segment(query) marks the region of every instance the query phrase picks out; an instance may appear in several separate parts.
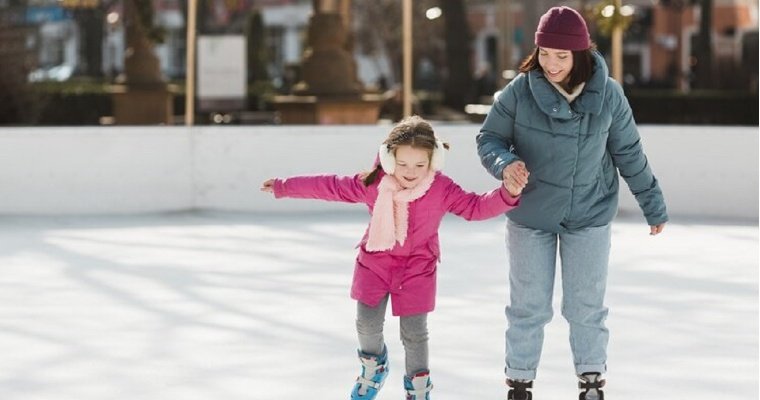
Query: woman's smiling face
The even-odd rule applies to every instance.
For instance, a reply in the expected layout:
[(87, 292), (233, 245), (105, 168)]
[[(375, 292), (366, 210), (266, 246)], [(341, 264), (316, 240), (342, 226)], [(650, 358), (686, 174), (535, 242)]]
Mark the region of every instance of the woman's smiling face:
[(418, 185), (421, 180), (429, 174), (430, 166), (430, 153), (426, 150), (417, 148), (407, 145), (400, 145), (395, 150), (395, 157), (396, 161), (395, 168), (393, 175), (402, 187), (406, 189), (412, 188)]
[(559, 84), (566, 83), (569, 79), (570, 72), (572, 71), (573, 65), (573, 57), (572, 52), (568, 50), (554, 49), (541, 47), (539, 50), (539, 63), (544, 72), (545, 77), (552, 82)]

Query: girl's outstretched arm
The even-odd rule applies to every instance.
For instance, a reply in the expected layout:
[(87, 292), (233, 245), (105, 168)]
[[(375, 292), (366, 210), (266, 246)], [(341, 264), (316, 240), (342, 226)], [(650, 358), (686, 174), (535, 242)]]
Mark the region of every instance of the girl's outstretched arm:
[(277, 178), (263, 182), (261, 190), (268, 192), (272, 192), (276, 198), (281, 198), (285, 197), (292, 198), (315, 199), (353, 203), (362, 203), (366, 202), (366, 198), (367, 188), (362, 181), (360, 174), (352, 176), (325, 175), (296, 176), (283, 179)]
[(275, 179), (272, 178), (267, 180), (263, 182), (261, 188), (260, 186), (260, 190), (264, 192), (273, 193), (273, 187)]

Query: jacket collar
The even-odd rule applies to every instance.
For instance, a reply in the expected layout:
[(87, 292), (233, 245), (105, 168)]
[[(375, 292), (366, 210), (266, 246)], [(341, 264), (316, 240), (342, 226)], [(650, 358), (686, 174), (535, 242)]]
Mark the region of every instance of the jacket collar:
[(574, 112), (581, 113), (600, 114), (602, 108), (608, 74), (608, 70), (604, 59), (598, 51), (593, 51), (594, 63), (592, 75), (586, 83), (582, 93), (575, 100), (571, 106), (563, 96), (554, 88), (541, 71), (533, 70), (528, 73), (529, 87), (535, 100), (542, 112), (554, 118), (563, 119), (572, 119)]

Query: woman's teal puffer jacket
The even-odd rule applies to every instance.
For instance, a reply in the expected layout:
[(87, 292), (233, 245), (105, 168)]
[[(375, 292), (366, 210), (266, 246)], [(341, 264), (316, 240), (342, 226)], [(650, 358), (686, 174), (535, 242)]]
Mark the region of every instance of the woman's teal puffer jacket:
[(547, 81), (542, 72), (536, 70), (520, 74), (505, 87), (489, 112), (477, 138), (478, 152), (482, 163), (493, 176), (501, 180), (503, 169), (514, 160), (523, 160), (530, 173), (529, 181), (523, 192), (521, 205), (507, 214), (512, 221), (525, 226), (552, 232), (558, 232), (605, 225), (613, 219), (617, 211), (619, 185), (617, 171), (624, 178), (650, 225), (662, 224), (668, 220), (662, 192), (644, 154), (631, 109), (620, 85), (609, 77), (605, 61), (599, 53), (594, 51), (594, 69), (580, 96), (570, 103)]

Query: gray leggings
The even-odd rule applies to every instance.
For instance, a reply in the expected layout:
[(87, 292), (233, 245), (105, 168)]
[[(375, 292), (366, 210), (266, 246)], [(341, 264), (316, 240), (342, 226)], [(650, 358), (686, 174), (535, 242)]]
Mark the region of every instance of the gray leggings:
[[(400, 335), (405, 351), (405, 364), (407, 376), (412, 376), (419, 372), (428, 370), (428, 346), (427, 313), (423, 313), (410, 316), (400, 316)], [(384, 349), (383, 327), (388, 299), (386, 295), (376, 307), (371, 307), (357, 301), (357, 317), (356, 324), (360, 347), (360, 351), (378, 356)]]

